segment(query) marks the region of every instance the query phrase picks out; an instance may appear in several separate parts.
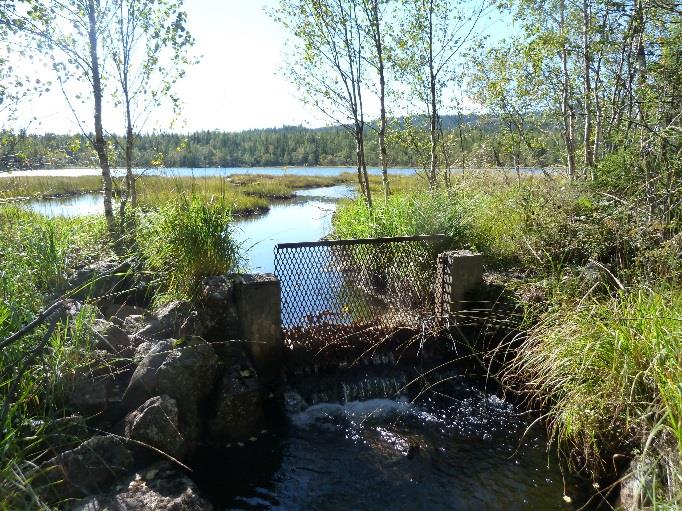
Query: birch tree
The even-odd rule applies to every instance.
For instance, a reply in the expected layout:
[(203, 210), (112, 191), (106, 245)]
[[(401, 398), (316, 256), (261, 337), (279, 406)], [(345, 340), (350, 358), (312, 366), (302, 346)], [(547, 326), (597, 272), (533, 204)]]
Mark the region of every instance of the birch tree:
[(121, 217), (125, 216), (125, 209), (128, 199), (132, 208), (137, 206), (135, 179), (133, 172), (135, 143), (139, 132), (147, 123), (154, 110), (162, 106), (164, 101), (169, 101), (176, 114), (180, 105), (179, 98), (173, 93), (173, 86), (185, 74), (187, 66), (191, 63), (188, 52), (194, 41), (186, 26), (186, 14), (183, 8), (183, 0), (149, 0), (142, 2), (135, 0), (117, 0), (118, 4), (111, 23), (106, 46), (107, 53), (111, 56), (117, 88), (117, 104), (121, 107), (125, 125), (124, 150), (126, 170), (125, 193), (121, 201)]
[(367, 76), (366, 65), (367, 59), (365, 33), (361, 18), (361, 0), (281, 0), (278, 8), (272, 14), (273, 18), (284, 26), (293, 37), (293, 47), (288, 56), (290, 65), (288, 75), (297, 86), (303, 101), (315, 107), (333, 123), (342, 126), (355, 139), (357, 176), (361, 192), (371, 208), (372, 200), (365, 157), (365, 113), (364, 98)]
[(384, 28), (386, 23), (383, 19), (387, 13), (387, 0), (362, 0), (362, 6), (367, 22), (367, 31), (374, 50), (371, 60), (376, 70), (379, 88), (380, 113), (378, 135), (384, 197), (386, 201), (390, 192), (388, 176), (388, 158), (386, 142), (387, 119), (386, 104), (386, 80), (385, 47), (386, 36)]
[[(18, 2), (14, 7), (12, 24), (14, 29), (32, 38), (38, 49), (45, 51), (51, 60), (65, 98), (81, 130), (87, 137), (97, 156), (102, 175), (104, 212), (110, 234), (113, 238), (117, 232), (112, 204), (112, 181), (107, 143), (104, 136), (103, 112), (102, 45), (101, 39), (110, 24), (115, 0), (37, 0)], [(75, 102), (89, 100), (92, 108), (92, 123), (89, 130), (78, 114)], [(86, 97), (77, 89), (69, 86), (77, 80), (84, 82), (87, 90)]]

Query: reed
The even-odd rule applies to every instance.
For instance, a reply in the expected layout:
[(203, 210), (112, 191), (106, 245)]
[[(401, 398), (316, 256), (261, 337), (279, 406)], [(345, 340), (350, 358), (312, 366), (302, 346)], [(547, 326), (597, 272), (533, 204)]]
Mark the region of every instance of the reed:
[(136, 235), (137, 247), (145, 266), (145, 270), (154, 275), (156, 289), (155, 302), (159, 304), (174, 299), (190, 299), (196, 297), (203, 277), (223, 274), (237, 270), (239, 262), (239, 248), (232, 238), (230, 232), (232, 216), (230, 204), (216, 199), (207, 200), (198, 194), (165, 205), (141, 217)]
[[(63, 404), (64, 389), (70, 380), (87, 366), (92, 368), (93, 354), (89, 344), (90, 337), (82, 334), (92, 318), (92, 309), (85, 308), (71, 320), (61, 319), (51, 332), (45, 325), (0, 350), (0, 401), (2, 434), (0, 440), (0, 509), (48, 509), (32, 484), (39, 471), (39, 464), (47, 458), (55, 447), (67, 448), (77, 440), (77, 424), (70, 420)], [(60, 292), (72, 268), (106, 255), (105, 224), (102, 218), (58, 219), (51, 220), (15, 207), (3, 206), (0, 210), (0, 339), (4, 339), (34, 318), (47, 299)]]
[[(237, 174), (229, 176), (200, 177), (190, 176), (167, 177), (142, 175), (138, 178), (137, 183), (140, 204), (146, 208), (156, 207), (175, 200), (184, 195), (200, 195), (206, 198), (220, 197), (222, 201), (230, 204), (234, 213), (250, 212), (267, 208), (269, 200), (292, 198), (295, 190), (355, 182), (352, 174), (345, 173), (340, 176), (316, 176)], [(102, 189), (101, 178), (97, 176), (56, 177), (22, 176), (20, 177), (0, 177), (0, 201), (24, 198), (43, 198), (70, 196), (98, 192)], [(114, 196), (120, 196), (124, 185), (121, 179), (114, 179)]]

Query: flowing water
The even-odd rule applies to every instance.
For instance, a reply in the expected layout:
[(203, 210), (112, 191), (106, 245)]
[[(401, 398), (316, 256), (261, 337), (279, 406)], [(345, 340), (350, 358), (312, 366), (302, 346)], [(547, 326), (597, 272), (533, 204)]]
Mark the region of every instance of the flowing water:
[[(409, 402), (405, 399), (373, 399), (336, 404), (324, 403), (289, 413), (284, 425), (243, 443), (232, 444), (221, 450), (214, 450), (203, 459), (203, 471), (199, 474), (203, 489), (212, 497), (218, 510), (460, 510), (565, 510), (574, 509), (564, 499), (564, 483), (556, 462), (546, 451), (546, 439), (538, 426), (528, 428), (535, 416), (524, 413), (511, 404), (462, 377), (449, 386), (446, 396), (433, 396)], [(227, 468), (220, 465), (229, 459)]]

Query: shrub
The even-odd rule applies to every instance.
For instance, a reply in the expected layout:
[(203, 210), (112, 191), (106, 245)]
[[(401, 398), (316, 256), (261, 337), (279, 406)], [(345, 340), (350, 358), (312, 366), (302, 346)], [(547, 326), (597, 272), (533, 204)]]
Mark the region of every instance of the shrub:
[(148, 214), (141, 218), (137, 235), (137, 242), (146, 270), (154, 275), (159, 291), (155, 301), (161, 302), (177, 298), (196, 298), (201, 279), (206, 276), (223, 274), (238, 269), (238, 247), (232, 238), (230, 233), (231, 209), (219, 201), (200, 198), (196, 196), (176, 203), (169, 203), (157, 210)]

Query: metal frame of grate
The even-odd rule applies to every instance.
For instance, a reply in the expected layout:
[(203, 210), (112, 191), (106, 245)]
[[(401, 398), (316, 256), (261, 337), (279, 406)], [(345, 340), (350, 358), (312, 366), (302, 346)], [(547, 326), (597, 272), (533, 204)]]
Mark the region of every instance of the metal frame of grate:
[(284, 329), (307, 328), (322, 325), (343, 325), (348, 326), (374, 324), (396, 328), (417, 326), (420, 317), (434, 315), (434, 289), (437, 255), (449, 238), (442, 235), (339, 240), (278, 244), (275, 248), (275, 273), (280, 280), (282, 303), (282, 324)]

